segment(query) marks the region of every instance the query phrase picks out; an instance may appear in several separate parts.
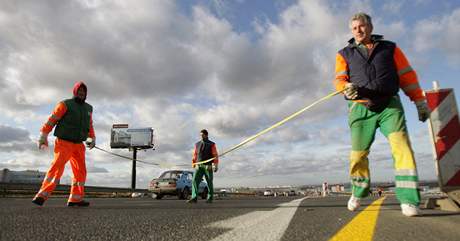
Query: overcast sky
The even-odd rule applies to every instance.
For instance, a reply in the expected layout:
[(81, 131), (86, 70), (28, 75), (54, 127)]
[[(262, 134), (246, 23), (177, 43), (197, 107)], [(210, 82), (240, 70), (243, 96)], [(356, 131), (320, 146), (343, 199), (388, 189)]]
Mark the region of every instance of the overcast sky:
[[(138, 162), (137, 187), (146, 188), (150, 180), (169, 168), (190, 168), (191, 157), (194, 143), (199, 140), (199, 131), (205, 127), (221, 152), (333, 91), (335, 53), (346, 45), (351, 35), (347, 21), (354, 12), (365, 11), (373, 16), (374, 32), (398, 43), (419, 75), (421, 87), (431, 90), (431, 81), (438, 80), (441, 86), (459, 91), (460, 61), (460, 3), (453, 1), (418, 0), (414, 1), (331, 1), (197, 0), (193, 1), (151, 0), (118, 1), (90, 0), (71, 0), (27, 1), (5, 0), (0, 3), (0, 168), (47, 171), (52, 159), (52, 150), (39, 152), (36, 147), (40, 127), (58, 102), (71, 96), (72, 84), (81, 79), (88, 85), (88, 101), (94, 108), (93, 115), (98, 147), (110, 150), (110, 127), (115, 123), (127, 123), (132, 127), (153, 127), (156, 149), (138, 153), (138, 159), (162, 165), (154, 166)], [(253, 186), (317, 184), (323, 182), (348, 182), (348, 157), (350, 149), (350, 135), (347, 124), (346, 102), (339, 96), (318, 105), (295, 119), (243, 147), (221, 158), (219, 171), (215, 176), (215, 186)], [(131, 162), (94, 149), (87, 152), (88, 185), (128, 187), (131, 181)], [(421, 179), (436, 180), (432, 150), (426, 124), (418, 122), (415, 106), (406, 97), (402, 97)], [(385, 138), (379, 133), (373, 146), (370, 157), (372, 180), (377, 181), (393, 180), (391, 152)], [(71, 174), (68, 165), (62, 182), (69, 182)], [(111, 150), (122, 155), (133, 155), (127, 150)]]

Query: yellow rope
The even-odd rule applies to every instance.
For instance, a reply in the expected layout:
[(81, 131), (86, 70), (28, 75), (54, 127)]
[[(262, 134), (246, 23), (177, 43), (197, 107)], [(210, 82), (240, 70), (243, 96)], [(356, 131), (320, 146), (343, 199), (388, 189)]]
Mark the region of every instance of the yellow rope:
[[(219, 157), (221, 157), (237, 149), (251, 141), (268, 132), (282, 125), (288, 121), (299, 115), (317, 104), (334, 96), (342, 92), (343, 91), (336, 91), (332, 93), (331, 93), (326, 96), (321, 98), (309, 105), (294, 113), (280, 121), (271, 126), (252, 136), (248, 138), (240, 143), (229, 149), (220, 154)], [(214, 157), (200, 162), (192, 163), (192, 167), (195, 165), (207, 163), (214, 160), (217, 157)]]

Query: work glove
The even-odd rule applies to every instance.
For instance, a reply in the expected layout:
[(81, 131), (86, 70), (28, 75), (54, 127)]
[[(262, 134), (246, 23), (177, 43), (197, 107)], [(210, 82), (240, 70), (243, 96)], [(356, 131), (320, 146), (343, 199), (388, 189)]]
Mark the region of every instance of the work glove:
[(38, 148), (41, 149), (45, 149), (43, 148), (48, 147), (48, 134), (42, 133), (44, 132), (40, 132), (40, 135), (38, 141)]
[(358, 96), (358, 87), (352, 83), (347, 83), (345, 86), (344, 91), (345, 92), (343, 92), (346, 98), (352, 100), (356, 99)]
[(91, 150), (91, 149), (95, 147), (96, 143), (95, 142), (95, 137), (93, 138), (87, 138), (85, 142), (87, 147)]
[(415, 103), (417, 110), (419, 119), (421, 122), (425, 122), (430, 116), (430, 111), (426, 102), (427, 101), (421, 100), (423, 101), (419, 101), (415, 102)]

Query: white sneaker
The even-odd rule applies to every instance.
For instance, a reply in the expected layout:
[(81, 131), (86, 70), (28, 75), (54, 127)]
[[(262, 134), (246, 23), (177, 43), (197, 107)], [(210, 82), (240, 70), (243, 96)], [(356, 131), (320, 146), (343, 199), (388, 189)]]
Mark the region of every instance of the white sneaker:
[(419, 208), (416, 206), (412, 204), (401, 204), (400, 207), (401, 205), (402, 214), (409, 217), (417, 216), (419, 213)]
[(353, 211), (354, 211), (359, 208), (360, 204), (360, 200), (362, 199), (355, 197), (352, 195), (349, 200), (348, 203), (347, 208), (348, 206), (348, 210)]

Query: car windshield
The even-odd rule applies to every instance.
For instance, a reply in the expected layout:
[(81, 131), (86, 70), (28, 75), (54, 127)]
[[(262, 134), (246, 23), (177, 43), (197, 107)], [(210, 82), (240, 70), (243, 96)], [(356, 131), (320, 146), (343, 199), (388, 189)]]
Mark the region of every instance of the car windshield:
[(173, 171), (175, 172), (167, 171), (169, 172), (165, 172), (158, 178), (180, 178), (181, 175), (183, 173), (179, 171)]

